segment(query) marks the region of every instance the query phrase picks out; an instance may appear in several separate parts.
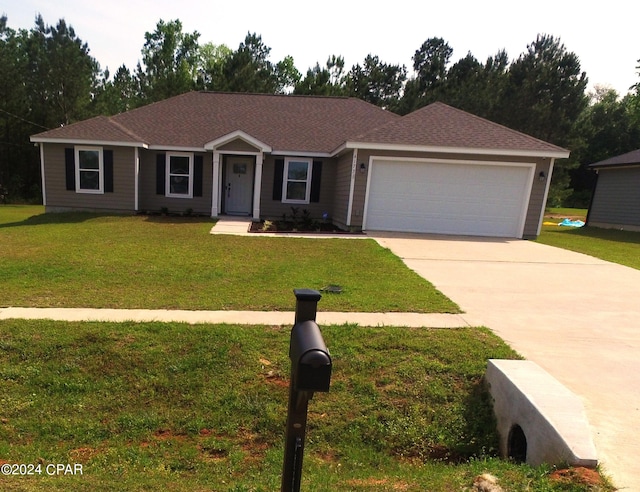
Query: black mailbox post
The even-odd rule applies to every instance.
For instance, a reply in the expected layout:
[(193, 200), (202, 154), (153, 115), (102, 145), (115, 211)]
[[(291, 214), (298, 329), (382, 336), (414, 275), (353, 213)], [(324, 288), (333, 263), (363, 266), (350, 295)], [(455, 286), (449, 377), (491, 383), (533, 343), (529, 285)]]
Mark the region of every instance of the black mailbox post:
[(298, 492), (300, 487), (307, 417), (308, 402), (316, 391), (329, 392), (332, 363), (330, 355), (316, 321), (317, 303), (322, 296), (317, 291), (306, 289), (295, 289), (296, 305), (295, 324), (291, 332), (289, 355), (291, 362), (291, 374), (285, 442), (285, 452), (281, 488), (282, 492)]

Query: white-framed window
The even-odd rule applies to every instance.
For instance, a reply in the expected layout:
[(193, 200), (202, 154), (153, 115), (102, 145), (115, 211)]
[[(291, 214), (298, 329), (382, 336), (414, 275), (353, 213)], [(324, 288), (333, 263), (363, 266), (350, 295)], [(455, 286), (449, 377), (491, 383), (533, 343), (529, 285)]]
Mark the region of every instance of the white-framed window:
[(194, 160), (192, 153), (168, 153), (166, 156), (166, 196), (170, 197), (189, 198), (193, 198), (193, 182)]
[(282, 203), (289, 203), (308, 204), (310, 200), (312, 172), (312, 167), (313, 163), (312, 159), (302, 158), (285, 158), (283, 177), (283, 186)]
[(104, 164), (103, 149), (100, 147), (95, 147), (75, 146), (75, 178), (76, 192), (81, 193), (91, 193), (100, 194), (104, 193)]

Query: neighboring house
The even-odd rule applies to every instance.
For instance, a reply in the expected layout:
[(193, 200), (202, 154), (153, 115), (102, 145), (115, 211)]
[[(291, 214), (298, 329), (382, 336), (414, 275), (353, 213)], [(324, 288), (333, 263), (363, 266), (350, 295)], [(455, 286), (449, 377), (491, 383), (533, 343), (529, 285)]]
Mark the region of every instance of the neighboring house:
[(597, 172), (597, 180), (587, 218), (587, 225), (606, 228), (615, 228), (640, 231), (640, 149), (592, 164), (588, 167)]
[(270, 95), (235, 93), (191, 92), (111, 117), (98, 117), (31, 136), (41, 149), (43, 200), (47, 211), (100, 210), (123, 212), (191, 211), (216, 217), (223, 215), (242, 215), (254, 218), (280, 218), (294, 207), (309, 211), (316, 219), (326, 215), (337, 225), (350, 230), (404, 231), (467, 235), (527, 238), (538, 236), (555, 158), (568, 158), (569, 151), (437, 102), (402, 117), (355, 98)]

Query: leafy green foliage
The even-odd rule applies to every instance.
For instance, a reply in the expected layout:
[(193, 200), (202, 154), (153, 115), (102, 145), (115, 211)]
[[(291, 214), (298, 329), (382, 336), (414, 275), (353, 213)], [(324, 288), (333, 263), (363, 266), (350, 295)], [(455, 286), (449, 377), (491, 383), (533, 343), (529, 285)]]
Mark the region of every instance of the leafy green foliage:
[(161, 100), (193, 90), (196, 82), (199, 57), (199, 34), (196, 30), (192, 34), (182, 32), (182, 23), (178, 20), (171, 21), (166, 23), (161, 19), (157, 24), (155, 32), (145, 32), (145, 43), (142, 50), (144, 68), (138, 63), (137, 76), (140, 81), (142, 96), (146, 103)]

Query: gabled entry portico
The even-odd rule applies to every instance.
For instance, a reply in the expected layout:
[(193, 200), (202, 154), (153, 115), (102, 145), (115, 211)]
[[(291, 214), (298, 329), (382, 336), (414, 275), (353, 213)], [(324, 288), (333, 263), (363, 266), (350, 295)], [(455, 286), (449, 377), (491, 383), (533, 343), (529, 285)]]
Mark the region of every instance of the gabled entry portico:
[(207, 150), (213, 150), (213, 172), (211, 217), (217, 217), (222, 214), (251, 216), (255, 221), (260, 219), (260, 199), (262, 176), (263, 154), (272, 151), (271, 147), (261, 142), (242, 131), (237, 131), (204, 145)]

